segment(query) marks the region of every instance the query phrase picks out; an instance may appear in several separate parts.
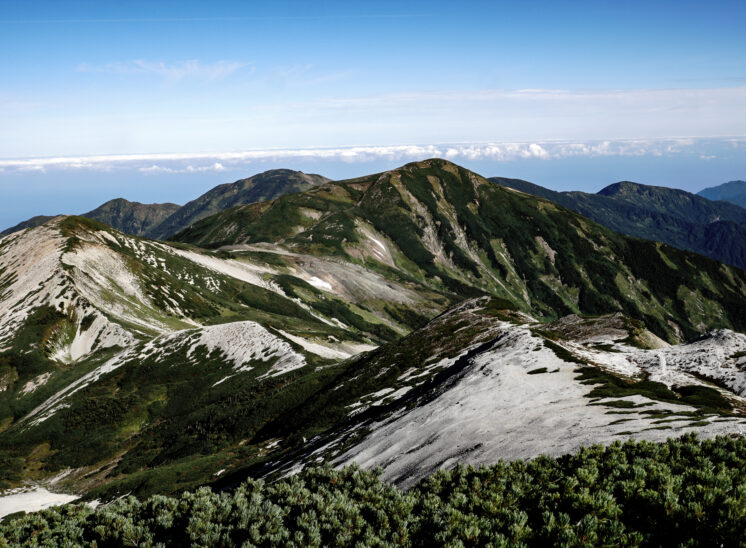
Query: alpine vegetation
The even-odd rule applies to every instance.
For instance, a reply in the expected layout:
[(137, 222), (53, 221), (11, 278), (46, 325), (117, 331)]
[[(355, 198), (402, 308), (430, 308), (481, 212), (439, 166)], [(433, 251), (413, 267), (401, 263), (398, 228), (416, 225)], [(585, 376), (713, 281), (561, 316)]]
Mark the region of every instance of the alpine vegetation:
[(340, 470), (314, 467), (290, 478), (271, 483), (250, 479), (227, 493), (203, 488), (174, 497), (154, 496), (141, 501), (129, 495), (95, 511), (85, 505), (69, 505), (19, 517), (0, 524), (0, 546), (42, 546), (65, 545), (145, 546), (170, 545), (215, 547), (248, 546), (581, 546), (740, 545), (746, 533), (746, 483), (741, 472), (746, 463), (746, 441), (724, 437), (708, 441), (689, 436), (660, 443), (618, 441), (606, 447), (595, 445), (561, 458), (542, 457), (527, 461), (505, 461), (482, 467), (461, 466), (432, 474), (405, 493), (381, 481), (378, 473), (352, 466)]

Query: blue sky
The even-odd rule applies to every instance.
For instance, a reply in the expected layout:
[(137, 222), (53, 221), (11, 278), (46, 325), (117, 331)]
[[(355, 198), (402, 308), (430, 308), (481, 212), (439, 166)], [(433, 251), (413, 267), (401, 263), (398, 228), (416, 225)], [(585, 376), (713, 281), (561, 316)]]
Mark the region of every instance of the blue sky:
[(620, 178), (695, 190), (746, 176), (746, 46), (742, 36), (746, 17), (745, 2), (192, 2), (24, 2), (0, 0), (0, 193), (0, 226), (7, 226), (34, 214), (83, 212), (117, 195), (140, 201), (186, 201), (215, 185), (274, 167), (291, 167), (342, 179), (435, 155), (446, 156), (483, 174), (521, 177), (553, 188), (595, 191)]

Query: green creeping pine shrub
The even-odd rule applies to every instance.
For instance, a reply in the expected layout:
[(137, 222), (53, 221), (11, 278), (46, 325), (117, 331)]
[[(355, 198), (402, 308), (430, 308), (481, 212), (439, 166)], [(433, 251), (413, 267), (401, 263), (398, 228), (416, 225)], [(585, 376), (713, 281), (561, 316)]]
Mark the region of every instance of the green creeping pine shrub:
[(502, 462), (486, 467), (461, 466), (434, 474), (405, 493), (381, 481), (377, 472), (364, 471), (354, 466), (339, 470), (317, 467), (273, 484), (250, 479), (232, 492), (215, 493), (206, 487), (174, 498), (156, 495), (142, 502), (131, 496), (94, 511), (84, 505), (67, 505), (9, 519), (0, 525), (0, 546), (158, 546), (416, 546), (746, 546), (746, 439), (727, 437), (701, 441), (691, 435), (661, 443), (631, 441), (583, 448), (576, 454), (557, 458), (539, 457), (531, 461)]

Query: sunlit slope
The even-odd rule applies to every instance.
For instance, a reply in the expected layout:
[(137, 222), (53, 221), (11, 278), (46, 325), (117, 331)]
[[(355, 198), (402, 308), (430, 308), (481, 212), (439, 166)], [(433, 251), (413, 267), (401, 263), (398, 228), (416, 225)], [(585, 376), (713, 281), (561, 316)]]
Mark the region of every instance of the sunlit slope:
[[(175, 436), (182, 435), (184, 423), (165, 420), (160, 412), (187, 418), (206, 411), (214, 400), (220, 409), (234, 409), (225, 400), (251, 385), (271, 399), (271, 384), (285, 387), (294, 375), (314, 374), (317, 367), (332, 364), (391, 340), (425, 322), (443, 306), (442, 297), (411, 283), (397, 284), (359, 266), (298, 255), (248, 251), (238, 253), (210, 252), (137, 238), (80, 217), (58, 217), (41, 226), (12, 234), (0, 240), (0, 445), (3, 449), (0, 480), (13, 482), (45, 478), (65, 467), (85, 468), (92, 460), (110, 463), (125, 451), (135, 459), (134, 445), (141, 448), (140, 427), (152, 434), (155, 420)], [(225, 444), (204, 449), (201, 429), (194, 434), (199, 443), (177, 457), (216, 451)], [(160, 455), (168, 447), (152, 440), (146, 454)], [(144, 456), (133, 471), (150, 464)], [(293, 399), (306, 394), (295, 386)]]
[[(83, 218), (60, 217), (42, 226), (0, 238), (0, 344), (12, 344), (16, 332), (38, 307), (49, 307), (64, 320), (66, 328), (49, 337), (47, 348), (56, 347), (56, 360), (73, 361), (97, 348), (118, 343), (100, 335), (107, 329), (122, 333), (122, 345), (132, 338), (146, 338), (165, 332), (197, 326), (239, 320), (253, 320), (293, 332), (316, 331), (342, 338), (345, 332), (357, 333), (356, 338), (386, 340), (410, 329), (407, 311), (415, 319), (418, 312), (433, 315), (441, 304), (431, 302), (412, 284), (393, 284), (378, 273), (365, 271), (361, 267), (296, 255), (246, 251), (241, 253), (211, 252), (136, 238)], [(397, 320), (367, 311), (373, 301), (385, 301)]]
[(406, 338), (354, 359), (329, 389), (267, 425), (256, 437), (278, 446), (272, 460), (247, 472), (253, 474), (288, 473), (313, 463), (326, 462), (339, 465), (356, 462), (367, 468), (383, 467), (383, 478), (408, 486), (436, 470), (462, 464), (490, 464), (502, 459), (523, 459), (545, 454), (557, 456), (575, 451), (582, 446), (631, 438), (661, 440), (693, 431), (705, 436), (746, 432), (746, 336), (726, 330), (716, 331), (691, 344), (670, 346), (625, 317), (616, 315), (586, 319), (571, 315), (551, 324), (538, 324), (518, 312), (504, 309), (504, 304), (481, 297), (451, 309)]
[(472, 172), (442, 159), (409, 164), (396, 170), (352, 180), (325, 184), (309, 191), (282, 197), (273, 201), (234, 208), (202, 220), (173, 238), (178, 241), (211, 247), (269, 244), (300, 253), (333, 258), (374, 268), (392, 280), (413, 280), (441, 293), (466, 297), (486, 293), (507, 299), (540, 318), (554, 318), (571, 313), (597, 314), (617, 312), (642, 320), (650, 330), (670, 341), (687, 340), (715, 326), (746, 330), (746, 275), (743, 271), (661, 244), (622, 236), (552, 202), (499, 186)]

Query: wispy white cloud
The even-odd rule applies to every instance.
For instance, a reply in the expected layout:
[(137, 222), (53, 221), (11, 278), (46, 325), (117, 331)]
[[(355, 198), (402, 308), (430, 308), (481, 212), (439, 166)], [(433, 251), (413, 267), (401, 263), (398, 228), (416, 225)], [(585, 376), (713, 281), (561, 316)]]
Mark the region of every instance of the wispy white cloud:
[(144, 173), (187, 173), (214, 172), (225, 171), (226, 168), (219, 162), (215, 162), (209, 165), (194, 166), (190, 164), (180, 168), (178, 167), (171, 167), (154, 164), (149, 166), (137, 168), (139, 172)]
[[(417, 91), (353, 96), (330, 96), (338, 88), (303, 90), (318, 75), (315, 67), (287, 67), (286, 76), (257, 69), (250, 85), (220, 86), (220, 100), (206, 101), (201, 93), (188, 100), (170, 101), (171, 95), (162, 94), (157, 102), (129, 103), (129, 94), (114, 102), (80, 106), (78, 110), (56, 109), (51, 103), (39, 116), (4, 116), (0, 128), (0, 150), (6, 157), (43, 156), (53, 152), (99, 154), (137, 150), (153, 151), (165, 146), (177, 150), (221, 150), (335, 146), (339, 143), (461, 143), (465, 142), (539, 144), (555, 140), (598, 148), (597, 142), (640, 138), (659, 139), (680, 135), (707, 138), (743, 134), (746, 123), (746, 87), (699, 89), (565, 90), (557, 89)], [(116, 66), (110, 70), (146, 71), (185, 83), (187, 78), (218, 78), (236, 66), (218, 66), (153, 63)], [(523, 151), (533, 157), (537, 152)]]
[[(15, 159), (0, 159), (0, 170), (37, 171), (61, 169), (70, 170), (101, 170), (124, 169), (136, 170), (144, 174), (218, 172), (257, 162), (292, 160), (311, 160), (361, 163), (379, 160), (409, 161), (441, 156), (456, 162), (483, 160), (502, 162), (521, 160), (551, 160), (580, 157), (623, 156), (673, 156), (679, 154), (692, 154), (702, 158), (704, 140), (688, 138), (651, 140), (609, 140), (585, 142), (566, 141), (444, 144), (336, 147), (324, 148), (257, 149), (241, 151), (198, 153), (168, 153), (55, 157)], [(746, 137), (716, 140), (723, 145), (740, 144), (746, 141)], [(713, 139), (706, 142), (712, 145)]]
[(250, 65), (246, 62), (230, 61), (218, 61), (214, 63), (203, 63), (197, 60), (187, 60), (170, 63), (159, 61), (151, 61), (138, 59), (126, 62), (119, 62), (102, 65), (91, 65), (84, 62), (76, 67), (77, 72), (96, 72), (129, 75), (148, 74), (174, 81), (185, 79), (214, 80), (226, 77)]
[(5, 114), (26, 114), (37, 110), (44, 105), (41, 101), (30, 100), (17, 94), (11, 94), (0, 91), (0, 112), (5, 111)]

